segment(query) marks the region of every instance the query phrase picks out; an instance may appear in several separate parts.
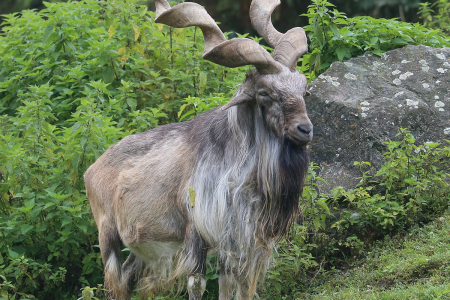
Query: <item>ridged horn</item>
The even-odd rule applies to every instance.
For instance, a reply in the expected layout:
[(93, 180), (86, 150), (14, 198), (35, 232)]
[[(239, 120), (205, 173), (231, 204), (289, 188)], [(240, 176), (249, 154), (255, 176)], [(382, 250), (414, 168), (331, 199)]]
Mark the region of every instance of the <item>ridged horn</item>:
[(281, 3), (280, 0), (253, 0), (250, 7), (250, 14), (251, 22), (253, 27), (265, 40), (271, 47), (276, 47), (278, 41), (282, 38), (283, 34), (277, 31), (274, 27), (271, 20), (271, 16), (275, 8)]
[(302, 28), (298, 27), (294, 28), (283, 34), (277, 31), (274, 27), (271, 20), (271, 16), (275, 8), (281, 3), (280, 0), (253, 0), (250, 9), (250, 16), (252, 24), (255, 29), (266, 41), (271, 46), (274, 48), (274, 59), (279, 62), (287, 66), (292, 70), (295, 70), (299, 58), (308, 51), (307, 40), (305, 32)]
[(227, 40), (220, 29), (212, 18), (201, 5), (191, 2), (182, 3), (171, 7), (166, 0), (155, 0), (157, 17), (155, 22), (160, 23), (176, 28), (182, 28), (192, 26), (198, 26), (202, 31), (204, 36), (205, 46), (203, 58), (220, 65), (228, 67), (237, 67), (245, 65), (254, 65), (260, 74), (266, 74), (277, 73), (281, 71), (281, 67), (265, 49), (253, 40), (242, 38)]
[(307, 38), (304, 29), (299, 27), (295, 27), (286, 32), (280, 40), (275, 48), (274, 53), (274, 59), (279, 62), (289, 67), (292, 71), (296, 70), (297, 63), (300, 57), (308, 51)]

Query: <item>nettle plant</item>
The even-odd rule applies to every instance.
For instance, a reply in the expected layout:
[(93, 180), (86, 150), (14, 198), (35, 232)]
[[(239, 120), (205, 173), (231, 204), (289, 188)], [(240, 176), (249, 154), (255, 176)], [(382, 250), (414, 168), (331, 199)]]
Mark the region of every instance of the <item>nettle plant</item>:
[(450, 34), (450, 1), (446, 0), (437, 0), (432, 4), (428, 2), (422, 3), (420, 4), (419, 13), (421, 19), (422, 19), (425, 26), (433, 28), (437, 28), (443, 31), (447, 34)]
[(152, 23), (153, 14), (133, 0), (109, 1), (86, 0), (66, 3), (46, 3), (47, 8), (41, 11), (24, 11), (20, 14), (5, 15), (0, 42), (0, 182), (0, 298), (15, 299), (23, 298), (56, 299), (76, 297), (83, 285), (95, 286), (103, 280), (96, 230), (86, 198), (82, 176), (86, 168), (110, 145), (129, 133), (143, 131), (161, 124), (187, 119), (227, 100), (243, 72), (203, 62), (198, 47), (203, 44), (203, 37), (195, 28), (170, 30)]
[(311, 165), (309, 170), (300, 204), (301, 216), (297, 224), (292, 225), (290, 238), (281, 242), (274, 260), (274, 267), (269, 272), (262, 297), (273, 299), (290, 299), (301, 296), (302, 292), (317, 284), (314, 280), (331, 268), (340, 266), (349, 257), (361, 256), (370, 249), (373, 242), (388, 235), (399, 233), (415, 225), (432, 221), (449, 209), (450, 189), (450, 141), (446, 140), (442, 143), (428, 143), (418, 144), (412, 134), (407, 129), (400, 129), (397, 139), (386, 143), (387, 150), (384, 154), (385, 161), (379, 170), (373, 170), (369, 162), (355, 162), (361, 169), (362, 173), (360, 186), (352, 190), (345, 190), (339, 187), (334, 189), (330, 195), (318, 193), (317, 183), (324, 181), (316, 175), (317, 166)]
[[(412, 24), (392, 19), (376, 19), (366, 16), (347, 18), (344, 13), (338, 11), (334, 5), (325, 0), (312, 0), (312, 4), (308, 8), (307, 13), (302, 15), (309, 18), (309, 25), (304, 27), (310, 40), (309, 53), (302, 58), (302, 71), (311, 71), (309, 79), (313, 79), (323, 72), (335, 61), (340, 61), (364, 54), (365, 52), (370, 51), (377, 55), (407, 45), (426, 45), (434, 47), (450, 47), (450, 38), (445, 36), (441, 30), (427, 28), (418, 24)], [(447, 1), (443, 0), (439, 3)]]

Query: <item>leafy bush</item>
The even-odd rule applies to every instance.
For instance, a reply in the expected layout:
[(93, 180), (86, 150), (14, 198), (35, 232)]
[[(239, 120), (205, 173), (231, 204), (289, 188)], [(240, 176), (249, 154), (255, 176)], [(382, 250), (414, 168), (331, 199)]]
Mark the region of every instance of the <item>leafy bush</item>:
[(342, 13), (335, 9), (334, 5), (325, 0), (312, 0), (312, 4), (308, 8), (308, 12), (302, 15), (309, 17), (309, 25), (304, 27), (310, 40), (310, 53), (303, 56), (302, 63), (302, 70), (311, 72), (309, 79), (313, 79), (323, 72), (335, 61), (340, 61), (362, 55), (369, 50), (378, 56), (387, 51), (409, 45), (426, 45), (434, 47), (450, 47), (450, 37), (445, 37), (441, 30), (431, 30), (418, 24), (412, 24), (395, 20), (375, 19), (367, 16), (348, 18)]
[[(173, 29), (152, 23), (153, 14), (134, 0), (113, 0), (109, 1), (85, 0), (66, 3), (48, 4), (45, 10), (6, 15), (0, 42), (0, 214), (0, 298), (13, 299), (76, 299), (80, 296), (91, 297), (94, 287), (103, 282), (103, 271), (100, 260), (96, 230), (85, 195), (82, 176), (86, 168), (111, 145), (124, 136), (166, 123), (187, 120), (202, 112), (225, 102), (243, 77), (247, 68), (229, 69), (201, 60), (203, 41), (199, 29)], [(317, 193), (313, 169), (303, 195), (303, 222), (293, 227), (293, 240), (282, 244), (276, 267), (269, 277), (267, 286), (282, 294), (298, 289), (299, 276), (305, 280), (311, 269), (322, 270), (324, 258), (328, 264), (337, 251), (362, 251), (361, 240), (352, 230), (358, 226), (374, 232), (379, 227), (388, 232), (400, 225), (429, 219), (445, 205), (425, 197), (422, 189), (437, 186), (438, 181), (430, 178), (427, 184), (420, 178), (415, 185), (402, 186), (397, 182), (385, 183), (385, 198), (376, 200), (370, 177), (366, 174), (364, 178), (369, 185), (354, 191), (337, 191), (332, 201)], [(409, 25), (395, 21), (389, 27), (382, 20), (377, 26), (386, 37), (370, 31), (376, 21), (370, 18), (346, 19), (342, 14), (325, 10), (330, 5), (316, 0), (317, 10), (308, 11), (309, 16), (321, 15), (321, 19), (313, 19), (310, 31), (312, 53), (304, 57), (302, 68), (322, 72), (332, 60), (348, 58), (368, 50), (389, 51), (386, 40), (401, 34), (395, 26), (406, 26), (403, 30), (408, 37), (394, 41), (395, 47), (408, 43), (426, 43), (441, 46), (448, 42), (435, 31), (407, 31)], [(362, 199), (372, 199), (373, 205), (381, 206), (389, 191), (390, 202), (397, 202), (404, 208), (393, 218), (364, 207)], [(388, 173), (401, 170), (388, 168), (379, 176), (384, 183)], [(425, 176), (416, 170), (404, 169), (409, 179), (415, 173)], [(422, 210), (424, 202), (433, 207), (434, 211)], [(218, 277), (209, 269), (208, 278), (212, 280)], [(379, 37), (368, 45), (368, 35)], [(354, 211), (359, 213), (359, 219), (351, 218)], [(432, 163), (427, 174), (435, 174)], [(356, 28), (355, 34), (350, 34), (351, 26)], [(217, 298), (212, 292), (208, 297)]]
[(310, 168), (300, 206), (302, 214), (298, 224), (293, 225), (289, 239), (281, 242), (271, 270), (264, 288), (264, 296), (271, 299), (291, 299), (300, 296), (304, 290), (310, 288), (315, 278), (327, 268), (338, 266), (344, 262), (346, 257), (359, 256), (370, 249), (371, 244), (378, 239), (401, 232), (412, 226), (432, 221), (449, 209), (450, 189), (450, 141), (445, 144), (433, 143), (415, 144), (415, 139), (408, 130), (401, 129), (397, 141), (390, 141), (386, 143), (388, 151), (384, 153), (385, 163), (372, 177), (366, 167), (371, 167), (369, 162), (355, 162), (363, 171), (360, 187), (347, 191), (340, 187), (333, 189), (332, 195), (318, 194), (317, 189), (317, 181), (322, 181), (316, 174), (314, 164)]
[(223, 103), (242, 76), (242, 71), (224, 68), (201, 60), (202, 35), (193, 28), (178, 30), (154, 24), (145, 7), (139, 5), (133, 0), (100, 2), (96, 0), (48, 4), (41, 12), (31, 11), (7, 15), (0, 41), (0, 182), (0, 298), (20, 298), (59, 299), (75, 299), (83, 285), (95, 286), (103, 281), (103, 270), (100, 260), (96, 230), (85, 195), (82, 176), (86, 168), (112, 144), (130, 133), (143, 131), (161, 124), (187, 119), (205, 110)]
[(450, 1), (446, 0), (438, 0), (432, 4), (428, 2), (422, 3), (420, 5), (419, 14), (421, 19), (422, 19), (425, 26), (433, 28), (437, 28), (441, 30), (450, 35)]

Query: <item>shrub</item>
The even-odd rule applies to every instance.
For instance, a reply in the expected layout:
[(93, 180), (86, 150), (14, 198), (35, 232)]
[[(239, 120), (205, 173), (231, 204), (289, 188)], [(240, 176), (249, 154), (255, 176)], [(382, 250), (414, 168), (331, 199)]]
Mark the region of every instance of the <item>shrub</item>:
[(0, 298), (76, 299), (82, 286), (95, 286), (103, 282), (103, 269), (101, 265), (96, 230), (85, 195), (82, 176), (86, 168), (112, 144), (130, 133), (143, 131), (161, 124), (188, 119), (205, 110), (223, 103), (236, 85), (235, 77), (241, 81), (242, 71), (223, 68), (201, 59), (202, 35), (193, 28), (178, 30), (154, 24), (145, 7), (137, 4), (134, 0), (102, 2), (95, 0), (77, 2), (46, 4), (47, 8), (39, 12), (31, 11), (7, 15), (0, 41), (0, 185)]
[[(114, 0), (108, 1), (84, 0), (65, 3), (47, 3), (45, 10), (6, 15), (0, 44), (0, 219), (0, 298), (15, 299), (76, 299), (83, 291), (88, 298), (94, 290), (88, 287), (102, 283), (103, 271), (100, 260), (96, 230), (85, 195), (82, 176), (86, 168), (111, 145), (124, 136), (166, 123), (187, 120), (229, 99), (236, 85), (242, 81), (246, 68), (229, 69), (201, 60), (203, 38), (196, 28), (174, 29), (152, 23), (153, 14), (134, 0)], [(400, 225), (429, 219), (445, 205), (426, 197), (422, 189), (437, 186), (438, 181), (430, 178), (427, 184), (421, 179), (411, 188), (392, 181), (384, 186), (391, 200), (404, 208), (392, 218), (364, 207), (362, 199), (372, 199), (373, 207), (382, 205), (387, 196), (374, 194), (370, 184), (354, 191), (337, 191), (331, 201), (317, 193), (314, 185), (317, 178), (311, 170), (309, 183), (305, 188), (302, 207), (303, 223), (293, 227), (293, 241), (282, 243), (274, 272), (270, 274), (268, 284), (282, 294), (295, 290), (299, 276), (306, 279), (305, 267), (321, 269), (322, 259), (333, 257), (337, 251), (362, 251), (361, 241), (352, 228), (394, 230)], [(329, 11), (327, 1), (317, 0), (308, 15), (313, 19), (309, 28), (312, 52), (304, 57), (302, 69), (314, 69), (312, 77), (321, 72), (334, 60), (358, 55), (367, 50), (389, 51), (388, 41), (394, 37), (394, 47), (409, 43), (426, 43), (437, 46), (447, 45), (448, 41), (433, 31), (395, 21), (377, 21), (369, 18), (349, 19), (336, 11)], [(401, 170), (388, 168), (379, 177), (386, 183), (386, 174)], [(349, 214), (356, 210), (361, 218), (353, 220)], [(423, 211), (424, 203), (433, 207), (434, 211)], [(428, 174), (435, 174), (433, 162), (428, 168)], [(216, 275), (209, 269), (207, 278), (216, 279)], [(406, 169), (407, 176), (422, 172)], [(375, 180), (365, 175), (366, 183)], [(379, 40), (366, 39), (375, 35)], [(357, 30), (351, 35), (351, 25)], [(212, 293), (207, 296), (213, 299), (217, 296)], [(402, 26), (403, 37), (397, 26)], [(290, 265), (295, 262), (294, 273)]]
[(363, 171), (360, 187), (347, 191), (339, 187), (334, 189), (331, 195), (318, 194), (317, 183), (322, 180), (316, 174), (314, 164), (310, 168), (300, 206), (302, 214), (299, 222), (292, 227), (289, 239), (282, 241), (274, 260), (274, 266), (269, 272), (263, 295), (269, 299), (294, 299), (301, 296), (302, 292), (310, 288), (316, 278), (326, 270), (342, 265), (347, 257), (357, 257), (369, 250), (373, 242), (386, 236), (400, 233), (413, 226), (431, 221), (444, 213), (449, 208), (450, 190), (450, 140), (443, 144), (433, 143), (415, 144), (415, 139), (408, 130), (401, 129), (397, 140), (387, 142), (387, 151), (384, 155), (385, 161), (381, 168), (372, 176), (367, 168), (371, 165), (366, 162), (355, 162)]
[(447, 0), (438, 0), (432, 4), (428, 2), (422, 3), (420, 5), (419, 14), (421, 19), (422, 19), (425, 26), (433, 28), (437, 28), (443, 31), (450, 36), (450, 2)]
[(304, 27), (310, 40), (309, 49), (310, 53), (303, 56), (302, 63), (302, 70), (311, 72), (309, 79), (313, 79), (323, 72), (335, 61), (340, 61), (362, 55), (369, 50), (378, 56), (387, 51), (409, 45), (426, 45), (434, 47), (450, 47), (450, 37), (445, 37), (442, 31), (429, 29), (417, 24), (412, 24), (396, 20), (376, 19), (366, 16), (347, 18), (344, 13), (339, 12), (334, 6), (326, 0), (312, 0), (312, 4), (308, 8), (308, 12), (302, 16), (309, 17), (309, 25)]

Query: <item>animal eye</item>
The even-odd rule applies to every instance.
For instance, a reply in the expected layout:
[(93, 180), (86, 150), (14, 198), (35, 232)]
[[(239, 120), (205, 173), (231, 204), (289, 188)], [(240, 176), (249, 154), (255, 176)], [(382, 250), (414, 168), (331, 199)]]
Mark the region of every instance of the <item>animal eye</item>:
[(259, 94), (260, 96), (265, 97), (270, 95), (265, 91), (260, 91)]

